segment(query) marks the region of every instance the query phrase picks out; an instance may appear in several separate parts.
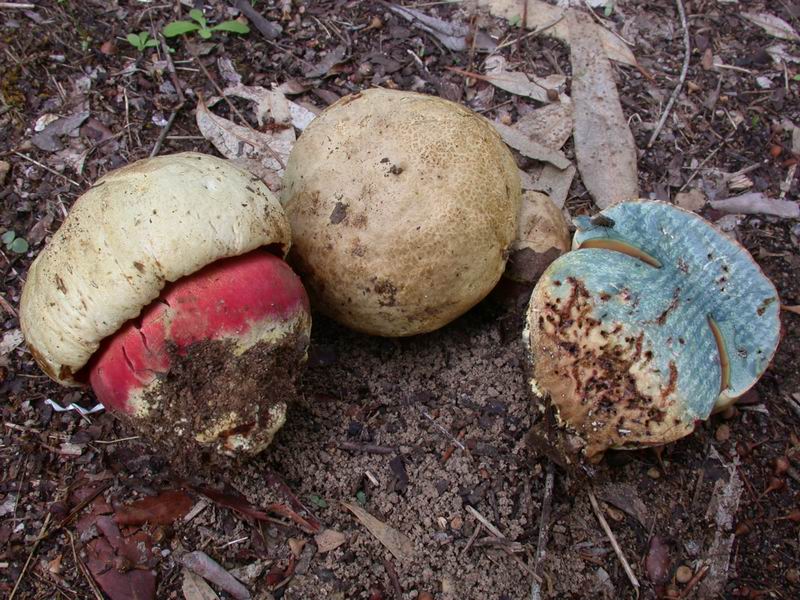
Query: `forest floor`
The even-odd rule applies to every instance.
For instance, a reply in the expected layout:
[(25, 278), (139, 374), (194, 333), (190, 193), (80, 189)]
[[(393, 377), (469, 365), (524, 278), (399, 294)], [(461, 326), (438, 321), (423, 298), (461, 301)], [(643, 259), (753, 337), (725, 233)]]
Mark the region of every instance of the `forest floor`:
[[(0, 8), (0, 232), (13, 231), (0, 250), (0, 594), (22, 598), (204, 598), (199, 581), (186, 575), (185, 552), (202, 551), (243, 582), (254, 598), (530, 598), (537, 578), (542, 598), (800, 598), (800, 315), (782, 312), (783, 339), (772, 366), (737, 406), (700, 424), (694, 434), (658, 450), (608, 452), (589, 478), (557, 466), (526, 434), (543, 420), (526, 383), (526, 359), (521, 339), (525, 294), (504, 284), (473, 310), (437, 332), (408, 339), (381, 339), (354, 333), (315, 314), (309, 363), (302, 381), (302, 401), (290, 408), (288, 422), (265, 453), (236, 470), (179, 479), (159, 455), (107, 413), (56, 412), (51, 404), (95, 406), (91, 390), (61, 388), (42, 375), (21, 339), (17, 309), (28, 266), (79, 195), (108, 170), (148, 156), (158, 142), (160, 155), (186, 150), (218, 154), (197, 128), (194, 111), (198, 98), (214, 96), (224, 76), (218, 59), (228, 59), (246, 85), (287, 85), (293, 100), (316, 110), (369, 86), (412, 89), (462, 102), (490, 119), (513, 123), (540, 104), (463, 73), (481, 72), (486, 53), (451, 50), (380, 2), (349, 0), (258, 1), (249, 3), (283, 31), (272, 41), (253, 26), (247, 35), (220, 33), (170, 42), (183, 106), (160, 47), (137, 50), (125, 38), (130, 32), (155, 32), (203, 3), (209, 24), (240, 17), (230, 3), (115, 0), (35, 0), (32, 7)], [(742, 17), (742, 12), (767, 13), (800, 27), (800, 2), (685, 0), (692, 52), (684, 86), (655, 145), (648, 140), (680, 75), (684, 52), (682, 23), (673, 0), (618, 0), (594, 13), (628, 42), (640, 68), (613, 63), (621, 104), (637, 145), (640, 197), (672, 201), (683, 191), (710, 200), (748, 191), (796, 201), (800, 77), (800, 46)], [(516, 19), (498, 18), (469, 2), (401, 2), (447, 23), (460, 23), (495, 40), (510, 69), (542, 77), (570, 74), (569, 48), (548, 35), (530, 35)], [(784, 305), (800, 305), (800, 228), (797, 220), (751, 214), (723, 221), (775, 283)], [(342, 503), (354, 504), (411, 539), (413, 555), (397, 558)], [(566, 206), (572, 216), (597, 212), (578, 176), (570, 187)], [(595, 513), (592, 496), (641, 587), (634, 588)], [(145, 497), (158, 498), (137, 506), (150, 517), (146, 526), (124, 506)], [(696, 210), (715, 222), (724, 216), (701, 201)], [(542, 525), (547, 533), (542, 561), (536, 559)], [(214, 584), (220, 598), (237, 593)], [(548, 472), (553, 473), (552, 494), (546, 495)], [(503, 535), (481, 525), (476, 512)], [(168, 134), (157, 142), (174, 111)], [(571, 140), (563, 151), (574, 160)], [(61, 116), (59, 130), (46, 127)], [(523, 170), (533, 163), (517, 156)], [(221, 102), (217, 114), (231, 117)]]

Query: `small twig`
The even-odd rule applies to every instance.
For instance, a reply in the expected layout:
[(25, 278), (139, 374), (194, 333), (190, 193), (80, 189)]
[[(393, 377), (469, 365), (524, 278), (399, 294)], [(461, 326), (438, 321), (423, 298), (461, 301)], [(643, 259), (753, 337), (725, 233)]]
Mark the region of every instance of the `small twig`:
[(595, 14), (594, 10), (588, 0), (583, 0), (586, 5), (589, 13), (592, 17), (600, 26), (608, 31), (629, 47), (635, 47), (635, 44), (634, 44), (610, 28)]
[[(540, 514), (538, 538), (533, 570), (536, 575), (540, 575), (541, 564), (544, 557), (550, 530), (550, 517), (554, 485), (554, 463), (548, 460), (546, 471), (546, 475), (544, 495)], [(531, 600), (539, 600), (541, 597), (541, 586), (539, 581), (534, 580), (531, 587)]]
[(395, 449), (390, 447), (382, 446), (371, 444), (360, 444), (346, 441), (344, 442), (338, 442), (333, 445), (339, 449), (354, 452), (361, 452), (369, 454), (390, 455), (395, 453)]
[(481, 522), (478, 523), (472, 535), (469, 539), (466, 545), (462, 551), (461, 556), (465, 555), (475, 542), (483, 527)]
[(248, 0), (232, 0), (231, 4), (239, 10), (267, 40), (274, 40), (282, 33), (282, 27), (268, 20), (259, 13), (251, 4)]
[(0, 2), (0, 8), (11, 9), (33, 9), (37, 8), (36, 5), (29, 3)]
[(430, 414), (423, 410), (421, 413), (422, 415), (433, 423), (435, 427), (441, 431), (445, 435), (453, 441), (453, 443), (463, 451), (466, 451), (466, 447), (449, 431), (444, 427), (437, 422)]
[(167, 135), (171, 128), (177, 116), (178, 112), (183, 105), (184, 104), (179, 104), (171, 113), (166, 123), (158, 137), (149, 155), (150, 158), (155, 157), (159, 152)]
[[(500, 50), (529, 38), (537, 36), (548, 29), (552, 28), (562, 20), (564, 19), (565, 13), (561, 13), (555, 20), (516, 38), (500, 45), (495, 48), (494, 53), (498, 52)], [(525, 7), (527, 10), (527, 3)]]
[(732, 140), (736, 133), (736, 129), (730, 136), (729, 136), (721, 141), (716, 147), (698, 166), (692, 173), (686, 183), (679, 189), (679, 193), (685, 191), (689, 185), (705, 166), (724, 146), (726, 144)]
[(74, 538), (71, 532), (67, 530), (67, 533), (70, 539), (70, 543), (74, 560), (79, 569), (86, 579), (95, 597), (95, 600), (104, 600), (104, 596), (100, 591), (94, 579), (86, 566), (80, 558), (75, 548)]
[(62, 528), (66, 525), (78, 514), (96, 498), (111, 486), (113, 482), (108, 480), (106, 483), (100, 486), (86, 498), (77, 505), (72, 510), (58, 525), (58, 529)]
[(158, 36), (160, 40), (167, 64), (167, 69), (169, 73), (179, 101), (178, 105), (173, 109), (166, 124), (162, 129), (149, 156), (151, 158), (155, 157), (159, 152), (179, 112), (183, 107), (185, 103), (185, 97), (178, 79), (165, 37), (159, 33)]
[(482, 515), (473, 507), (469, 505), (466, 505), (466, 510), (471, 514), (491, 533), (497, 537), (505, 540), (505, 535), (501, 533), (499, 529), (495, 526), (487, 519)]
[(30, 157), (17, 151), (13, 151), (13, 155), (14, 154), (30, 162), (59, 177), (63, 178), (63, 179), (79, 188), (82, 186), (79, 183), (71, 179), (49, 167)]
[(28, 568), (37, 549), (49, 524), (52, 513), (48, 513), (38, 535), (34, 542), (26, 561), (21, 572), (9, 597), (9, 600), (13, 600), (13, 599), (23, 580)]
[(682, 0), (675, 0), (681, 20), (684, 33), (684, 43), (685, 53), (682, 68), (680, 74), (678, 83), (670, 97), (659, 121), (647, 145), (648, 149), (652, 146), (664, 125), (673, 105), (677, 98), (684, 84), (688, 71), (691, 54), (690, 38), (685, 11)]
[(591, 504), (596, 516), (611, 544), (629, 580), (636, 590), (638, 595), (640, 585), (621, 549), (599, 506), (596, 498), (592, 491), (588, 489), (587, 493)]
[(689, 597), (693, 590), (697, 585), (705, 576), (710, 568), (708, 564), (704, 564), (695, 574), (690, 581), (689, 581), (679, 597), (681, 599)]
[(402, 589), (399, 580), (398, 574), (391, 560), (384, 558), (383, 561), (383, 565), (386, 572), (392, 585), (394, 596), (397, 600), (401, 600), (403, 597)]

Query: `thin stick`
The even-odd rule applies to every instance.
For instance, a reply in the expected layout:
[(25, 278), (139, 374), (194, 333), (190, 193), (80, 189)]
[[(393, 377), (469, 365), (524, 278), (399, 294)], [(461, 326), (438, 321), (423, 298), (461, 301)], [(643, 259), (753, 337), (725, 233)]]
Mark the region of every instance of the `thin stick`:
[(13, 9), (32, 9), (36, 8), (36, 5), (29, 3), (20, 3), (4, 2), (0, 2), (0, 8)]
[[(494, 53), (496, 53), (500, 50), (529, 38), (534, 37), (551, 28), (560, 22), (564, 18), (565, 14), (563, 13), (551, 22), (544, 25), (536, 29), (514, 39), (503, 43), (495, 48)], [(527, 3), (525, 7), (527, 10)]]
[(69, 537), (74, 560), (79, 569), (86, 579), (89, 585), (92, 590), (96, 600), (103, 600), (103, 596), (98, 587), (97, 584), (86, 566), (77, 554), (74, 543), (74, 538), (71, 532), (67, 530), (67, 533)]
[(282, 28), (278, 25), (268, 20), (264, 17), (252, 6), (248, 0), (232, 0), (231, 4), (239, 10), (258, 30), (267, 40), (274, 40), (281, 34)]
[(596, 22), (603, 28), (616, 37), (625, 44), (630, 47), (635, 47), (635, 44), (629, 41), (612, 29), (607, 26), (595, 13), (593, 8), (587, 0), (583, 0), (586, 5), (589, 13)]
[(676, 3), (684, 32), (684, 41), (685, 53), (682, 67), (678, 83), (669, 99), (664, 111), (647, 145), (648, 149), (652, 146), (664, 125), (673, 105), (683, 86), (687, 75), (691, 53), (690, 39), (687, 20), (682, 0), (676, 0)]
[(397, 452), (394, 448), (372, 444), (360, 444), (353, 442), (344, 441), (335, 443), (334, 446), (339, 449), (354, 452), (361, 452), (369, 454), (389, 455)]
[(459, 447), (462, 451), (466, 451), (466, 447), (454, 436), (444, 427), (437, 422), (433, 417), (423, 410), (421, 414), (432, 422), (436, 428), (440, 430), (444, 434), (453, 441), (454, 444)]
[(590, 489), (587, 492), (591, 504), (596, 516), (609, 540), (632, 585), (636, 588), (638, 594), (640, 585), (621, 549), (614, 535), (601, 511), (596, 498)]
[(469, 539), (466, 545), (462, 551), (461, 556), (465, 555), (475, 542), (483, 527), (481, 522), (478, 522), (477, 526), (471, 537)]
[[(533, 570), (536, 575), (540, 575), (541, 564), (544, 557), (550, 530), (549, 524), (552, 505), (552, 500), (554, 485), (554, 465), (552, 461), (548, 461), (543, 501), (540, 515), (539, 530), (538, 538)], [(539, 581), (534, 580), (531, 587), (531, 600), (539, 600), (541, 597), (541, 586)]]
[(52, 513), (48, 513), (45, 520), (36, 539), (24, 565), (22, 570), (10, 595), (8, 600), (13, 600), (13, 599), (23, 580), (28, 568), (37, 549), (49, 524)]
[(151, 158), (155, 157), (159, 152), (179, 112), (183, 107), (185, 103), (185, 98), (177, 76), (165, 37), (159, 33), (158, 36), (160, 40), (167, 64), (167, 68), (176, 91), (179, 101), (178, 105), (173, 109), (167, 122), (160, 133), (149, 156)]
[(686, 587), (681, 594), (679, 598), (683, 599), (689, 597), (694, 589), (697, 585), (705, 576), (710, 568), (708, 564), (704, 564), (697, 572), (687, 584)]
[(17, 151), (13, 151), (13, 155), (14, 154), (34, 164), (55, 175), (60, 177), (79, 188), (82, 186), (79, 183), (69, 178), (64, 175), (26, 155), (21, 153)]
[(397, 571), (391, 560), (384, 558), (383, 563), (384, 568), (391, 582), (394, 593), (394, 597), (398, 600), (402, 600), (403, 595)]
[(487, 530), (498, 538), (505, 539), (504, 534), (487, 519), (471, 506), (466, 504), (466, 510), (476, 518)]

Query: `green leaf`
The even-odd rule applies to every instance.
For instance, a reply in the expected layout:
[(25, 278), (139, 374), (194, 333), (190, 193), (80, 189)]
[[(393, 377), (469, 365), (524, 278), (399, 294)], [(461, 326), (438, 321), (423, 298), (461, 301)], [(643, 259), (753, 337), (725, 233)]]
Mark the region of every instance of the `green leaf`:
[(309, 499), (311, 503), (318, 507), (323, 509), (328, 507), (328, 503), (324, 499), (317, 495), (310, 495)]
[(142, 49), (141, 41), (138, 35), (131, 33), (127, 34), (126, 39), (131, 45), (140, 50)]
[(366, 504), (366, 493), (362, 490), (361, 490), (357, 492), (356, 497), (356, 498), (359, 503), (359, 504), (364, 505)]
[(7, 246), (11, 244), (16, 237), (15, 231), (11, 230), (7, 230), (0, 236), (0, 240)]
[(604, 9), (604, 15), (606, 18), (610, 17), (613, 12), (614, 8), (614, 2), (613, 0), (609, 0), (605, 6)]
[(174, 37), (199, 30), (200, 26), (193, 22), (179, 20), (170, 23), (165, 26), (163, 30), (163, 35), (166, 37)]
[(800, 74), (797, 74), (792, 77), (792, 79), (795, 81), (800, 81)]
[(150, 39), (145, 43), (144, 47), (147, 48), (154, 47), (158, 46), (158, 41), (154, 39)]
[(212, 33), (210, 29), (205, 28), (201, 28), (200, 30), (199, 28), (199, 34), (201, 38), (205, 39), (209, 39), (212, 37)]
[(139, 33), (139, 39), (142, 44), (143, 44), (147, 41), (149, 37), (149, 33), (147, 31), (143, 31)]
[(198, 9), (193, 9), (189, 11), (189, 16), (200, 24), (202, 28), (206, 28), (207, 21), (204, 17), (202, 10)]
[(27, 241), (23, 238), (17, 237), (9, 246), (9, 250), (15, 253), (22, 254), (28, 251), (29, 245)]
[(223, 22), (213, 27), (212, 30), (216, 30), (223, 31), (240, 34), (246, 34), (250, 32), (249, 27), (245, 24), (235, 20)]
[(522, 20), (520, 15), (515, 15), (508, 20), (508, 24), (512, 27), (519, 27), (521, 23)]

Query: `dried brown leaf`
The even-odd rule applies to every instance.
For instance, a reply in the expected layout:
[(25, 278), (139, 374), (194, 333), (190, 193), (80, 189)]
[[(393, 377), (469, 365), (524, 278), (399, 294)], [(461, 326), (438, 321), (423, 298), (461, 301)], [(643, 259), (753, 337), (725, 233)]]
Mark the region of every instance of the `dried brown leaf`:
[[(530, 30), (542, 30), (543, 35), (549, 35), (566, 43), (570, 43), (571, 33), (566, 17), (574, 11), (561, 8), (540, 0), (527, 0), (527, 9), (520, 0), (479, 0), (477, 5), (487, 8), (492, 15), (510, 20), (519, 19), (526, 13), (527, 17), (524, 26)], [(603, 53), (611, 60), (632, 66), (636, 66), (637, 62), (632, 52), (624, 42), (609, 30), (596, 24), (592, 23), (592, 28), (601, 41)]]
[(140, 525), (145, 523), (167, 525), (187, 514), (192, 506), (192, 499), (186, 492), (179, 490), (171, 490), (162, 493), (157, 496), (146, 497), (129, 505), (122, 507), (115, 512), (114, 519), (119, 525)]
[(572, 164), (561, 151), (551, 149), (533, 140), (524, 134), (511, 127), (498, 122), (493, 122), (492, 124), (501, 136), (504, 142), (524, 155), (530, 158), (550, 163), (561, 169), (566, 169)]
[(792, 219), (800, 218), (800, 206), (796, 201), (772, 199), (761, 192), (750, 192), (735, 197), (710, 201), (711, 207), (727, 214), (763, 214)]
[(251, 597), (249, 592), (246, 588), (218, 563), (202, 551), (195, 551), (182, 555), (179, 560), (186, 568), (214, 584), (229, 594), (237, 600), (247, 600)]
[(572, 34), (572, 39), (570, 55), (573, 75), (572, 90), (575, 124), (574, 138), (577, 163), (584, 184), (600, 208), (604, 209), (617, 203), (638, 198), (637, 153), (633, 137), (621, 107), (611, 65), (603, 54), (600, 41), (587, 14), (574, 13), (568, 18)]
[(198, 575), (187, 569), (183, 569), (183, 574), (182, 591), (185, 600), (219, 600), (218, 596), (208, 584)]
[(792, 41), (800, 41), (800, 37), (791, 25), (782, 19), (769, 13), (742, 12), (740, 16), (763, 29), (769, 36)]
[(344, 502), (341, 504), (353, 514), (368, 531), (390, 551), (395, 558), (402, 561), (408, 561), (412, 559), (414, 551), (413, 543), (406, 535), (377, 519), (360, 507), (352, 503)]
[(329, 552), (337, 548), (347, 541), (346, 535), (336, 530), (330, 529), (325, 529), (316, 535), (314, 539), (318, 550), (321, 553)]
[(519, 96), (526, 97), (545, 103), (550, 102), (548, 90), (557, 94), (565, 87), (566, 77), (562, 75), (551, 75), (545, 78), (530, 76), (525, 73), (507, 70), (505, 58), (500, 55), (494, 55), (486, 58), (484, 79), (493, 85), (508, 92)]

